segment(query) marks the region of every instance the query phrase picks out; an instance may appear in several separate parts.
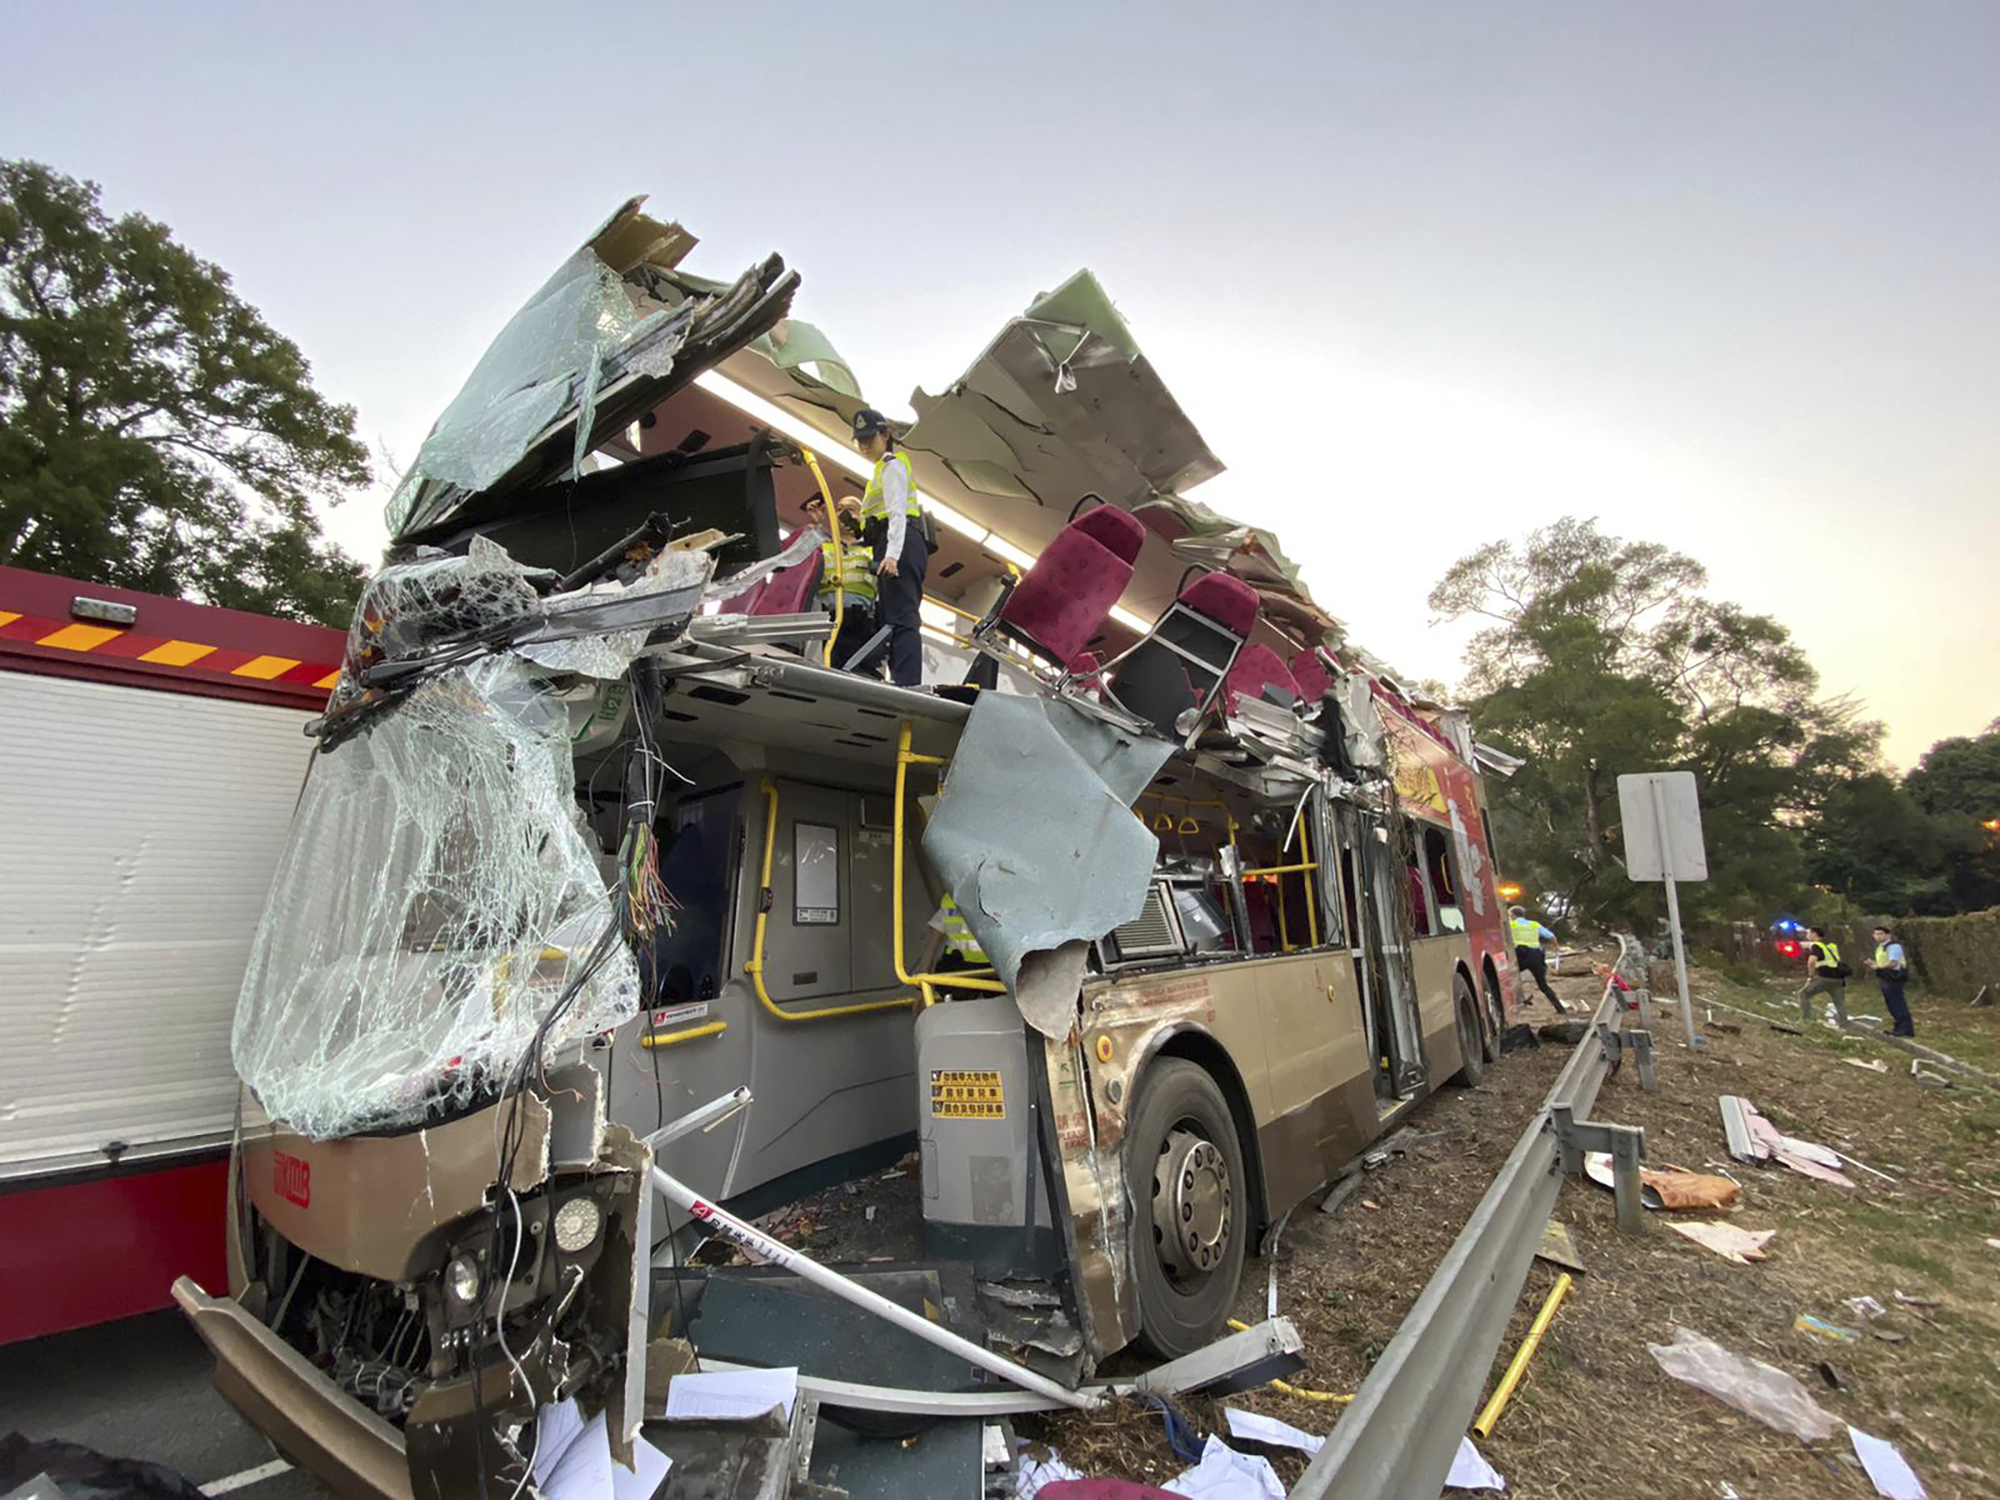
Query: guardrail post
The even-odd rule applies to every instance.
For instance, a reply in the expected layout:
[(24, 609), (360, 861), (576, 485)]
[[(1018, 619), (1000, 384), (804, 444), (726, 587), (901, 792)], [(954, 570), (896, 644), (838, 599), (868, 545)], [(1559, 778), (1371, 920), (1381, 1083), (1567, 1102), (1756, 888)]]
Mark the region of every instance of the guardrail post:
[(1559, 1164), (1566, 1175), (1583, 1175), (1586, 1152), (1605, 1152), (1611, 1156), (1619, 1228), (1632, 1234), (1643, 1232), (1640, 1167), (1644, 1152), (1644, 1128), (1575, 1120), (1572, 1106), (1559, 1103), (1549, 1106), (1557, 1140)]
[(1607, 1067), (1613, 1069), (1619, 1066), (1628, 1050), (1633, 1054), (1642, 1089), (1647, 1092), (1657, 1092), (1657, 1082), (1653, 1064), (1652, 1037), (1650, 1031), (1638, 1030), (1622, 1032), (1614, 1030), (1607, 1023), (1598, 1023), (1597, 1036)]

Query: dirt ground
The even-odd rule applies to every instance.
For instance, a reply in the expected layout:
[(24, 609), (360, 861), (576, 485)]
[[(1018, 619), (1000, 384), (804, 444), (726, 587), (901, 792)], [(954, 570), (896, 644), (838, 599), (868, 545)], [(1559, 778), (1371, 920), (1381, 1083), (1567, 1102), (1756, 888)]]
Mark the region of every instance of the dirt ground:
[[(1793, 1036), (1768, 1023), (1798, 1024), (1787, 979), (1754, 988), (1700, 971), (1693, 985), (1709, 1046), (1692, 1055), (1679, 1041), (1679, 1017), (1664, 1007), (1656, 1022), (1659, 1092), (1646, 1095), (1629, 1068), (1605, 1083), (1593, 1116), (1646, 1128), (1647, 1166), (1724, 1167), (1745, 1189), (1730, 1223), (1778, 1231), (1767, 1262), (1740, 1266), (1668, 1231), (1655, 1212), (1638, 1238), (1618, 1232), (1608, 1189), (1566, 1182), (1554, 1216), (1568, 1224), (1588, 1273), (1577, 1280), (1519, 1391), (1482, 1449), (1517, 1496), (1569, 1500), (1631, 1495), (1789, 1500), (1874, 1493), (1844, 1437), (1810, 1448), (1665, 1375), (1647, 1351), (1683, 1326), (1795, 1375), (1834, 1418), (1898, 1445), (1936, 1499), (2000, 1494), (2000, 1257), (1987, 1240), (2000, 1235), (2000, 1096), (1968, 1087), (1932, 1088), (1909, 1077), (1909, 1058), (1865, 1033), (1841, 1037), (1816, 1024)], [(1276, 1253), (1279, 1310), (1300, 1326), (1308, 1366), (1291, 1384), (1334, 1394), (1352, 1392), (1399, 1324), (1569, 1055), (1563, 1047), (1506, 1055), (1477, 1090), (1444, 1089), (1411, 1122), (1436, 1137), (1377, 1172), (1331, 1217), (1309, 1204), (1294, 1215)], [(1133, 1412), (1053, 1420), (1032, 1429), (1082, 1471), (1160, 1483), (1186, 1466), (1169, 1451), (1158, 1416)], [(1717, 1096), (1743, 1094), (1784, 1131), (1838, 1149), (1897, 1179), (1893, 1184), (1855, 1169), (1855, 1190), (1728, 1160)], [(1912, 995), (1921, 1042), (2000, 1072), (2000, 1013)], [(1186, 1413), (1202, 1431), (1221, 1430), (1226, 1403), (1326, 1432), (1342, 1408), (1268, 1388), (1223, 1402), (1191, 1401)], [(1537, 1261), (1488, 1382), (1498, 1378), (1556, 1275)], [(1247, 1267), (1237, 1317), (1262, 1317), (1270, 1259)], [(1808, 1313), (1858, 1335), (1831, 1342), (1793, 1328)], [(1597, 982), (1575, 974), (1556, 983), (1572, 1004), (1595, 1001)], [(1272, 1455), (1288, 1485), (1304, 1470), (1303, 1455)], [(1851, 985), (1850, 1010), (1881, 1009), (1868, 985)], [(1871, 1295), (1890, 1311), (1871, 1320), (1844, 1304)], [(1849, 1065), (1849, 1059), (1886, 1061), (1886, 1074)], [(1539, 1004), (1525, 1019), (1552, 1019)]]

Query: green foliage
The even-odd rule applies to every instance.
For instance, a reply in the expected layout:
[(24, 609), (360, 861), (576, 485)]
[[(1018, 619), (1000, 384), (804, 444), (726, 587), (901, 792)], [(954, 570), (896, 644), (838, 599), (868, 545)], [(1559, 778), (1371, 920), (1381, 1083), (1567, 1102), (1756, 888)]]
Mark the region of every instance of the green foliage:
[(370, 473), (351, 407), (330, 403), (314, 389), (302, 353), (235, 294), (225, 273), (175, 242), (166, 226), (132, 213), (113, 221), (100, 207), (98, 190), (32, 161), (0, 162), (0, 563), (345, 626), (364, 573), (322, 538), (310, 503), (365, 484)]
[(1848, 705), (1816, 699), (1816, 674), (1780, 622), (1702, 595), (1707, 575), (1699, 563), (1660, 544), (1609, 537), (1593, 521), (1565, 518), (1518, 544), (1492, 543), (1456, 563), (1429, 598), (1443, 619), (1477, 615), (1489, 621), (1468, 647), (1468, 687), (1481, 736), (1528, 760), (1520, 774), (1489, 787), (1506, 873), (1588, 921), (1649, 926), (1661, 910), (1659, 887), (1632, 884), (1624, 876), (1616, 776), (1643, 770), (1691, 769), (1701, 785), (1711, 880), (1683, 890), (1685, 916), (1760, 917), (1801, 900), (1807, 873), (1796, 830), (1834, 790), (1871, 760), (1880, 730), (1856, 721)]

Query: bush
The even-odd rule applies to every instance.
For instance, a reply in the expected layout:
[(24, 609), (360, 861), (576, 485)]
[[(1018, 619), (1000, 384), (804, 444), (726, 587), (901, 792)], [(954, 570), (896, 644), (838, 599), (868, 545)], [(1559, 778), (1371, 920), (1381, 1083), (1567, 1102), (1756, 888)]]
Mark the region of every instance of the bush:
[(1967, 1001), (1984, 985), (2000, 991), (2000, 907), (1983, 911), (1950, 917), (1910, 917), (1897, 924), (1897, 931), (1906, 945), (1915, 977), (1934, 992)]

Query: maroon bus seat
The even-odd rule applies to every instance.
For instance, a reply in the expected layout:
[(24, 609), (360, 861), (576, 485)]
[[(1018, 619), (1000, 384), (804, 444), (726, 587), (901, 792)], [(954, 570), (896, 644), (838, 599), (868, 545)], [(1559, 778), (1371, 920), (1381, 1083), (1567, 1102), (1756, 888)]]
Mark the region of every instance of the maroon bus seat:
[(1300, 685), (1273, 650), (1261, 644), (1250, 644), (1243, 649), (1225, 679), (1223, 690), (1225, 712), (1234, 712), (1239, 701), (1245, 698), (1265, 701), (1268, 690), (1275, 690), (1288, 707), (1296, 705), (1303, 696)]
[(1168, 739), (1182, 740), (1181, 719), (1191, 709), (1200, 714), (1210, 708), (1257, 621), (1260, 605), (1253, 588), (1227, 573), (1206, 573), (1185, 588), (1143, 639), (1112, 664), (1106, 684), (1105, 700), (1144, 721)]
[(742, 612), (751, 615), (782, 615), (807, 613), (816, 607), (815, 601), (824, 565), (824, 554), (816, 549), (803, 561), (771, 573)]
[(1102, 504), (1067, 524), (1040, 555), (1001, 606), (996, 627), (1053, 665), (1065, 671), (1096, 635), (1131, 579), (1146, 534), (1140, 522), (1126, 512)]
[(1295, 654), (1290, 665), (1291, 674), (1297, 683), (1307, 707), (1317, 706), (1332, 687), (1331, 673), (1316, 649), (1307, 648)]

